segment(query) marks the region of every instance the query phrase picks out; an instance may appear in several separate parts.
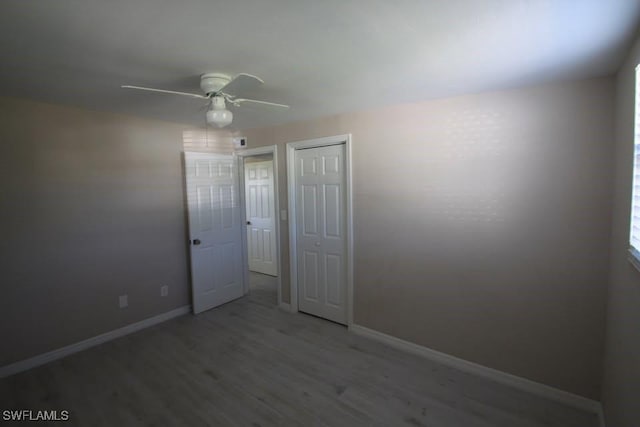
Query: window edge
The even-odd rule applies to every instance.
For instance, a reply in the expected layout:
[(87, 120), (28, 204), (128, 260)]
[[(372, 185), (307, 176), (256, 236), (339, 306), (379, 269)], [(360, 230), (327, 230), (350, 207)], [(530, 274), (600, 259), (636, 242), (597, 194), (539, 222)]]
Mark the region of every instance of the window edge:
[(640, 272), (640, 251), (639, 251), (632, 247), (629, 247), (628, 252), (628, 260), (635, 268), (637, 270)]

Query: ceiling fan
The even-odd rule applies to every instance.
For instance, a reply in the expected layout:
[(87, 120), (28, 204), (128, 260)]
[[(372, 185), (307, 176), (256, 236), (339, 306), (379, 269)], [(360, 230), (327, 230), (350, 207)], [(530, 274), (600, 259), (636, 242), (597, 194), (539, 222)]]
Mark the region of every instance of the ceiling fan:
[(239, 107), (243, 104), (252, 104), (263, 107), (279, 109), (289, 109), (288, 105), (252, 99), (240, 98), (233, 94), (237, 91), (261, 85), (265, 82), (259, 77), (244, 73), (240, 73), (234, 77), (220, 73), (206, 73), (201, 76), (200, 83), (200, 88), (204, 94), (199, 94), (160, 89), (128, 85), (122, 85), (120, 88), (140, 90), (185, 96), (200, 99), (208, 100), (209, 104), (206, 119), (207, 123), (214, 124), (221, 128), (230, 124), (233, 119), (233, 113), (226, 108), (226, 103)]

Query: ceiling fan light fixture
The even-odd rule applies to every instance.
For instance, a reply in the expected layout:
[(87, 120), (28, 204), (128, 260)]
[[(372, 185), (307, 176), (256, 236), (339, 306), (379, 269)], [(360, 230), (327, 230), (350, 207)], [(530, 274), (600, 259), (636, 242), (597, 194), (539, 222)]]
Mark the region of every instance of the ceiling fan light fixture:
[(208, 124), (214, 124), (220, 128), (222, 128), (230, 124), (233, 119), (233, 115), (231, 111), (224, 109), (226, 110), (209, 110), (206, 115), (206, 119)]
[(233, 118), (233, 113), (226, 109), (224, 97), (214, 97), (212, 107), (206, 114), (206, 119), (207, 123), (216, 125), (217, 127), (222, 128), (228, 125), (232, 122)]

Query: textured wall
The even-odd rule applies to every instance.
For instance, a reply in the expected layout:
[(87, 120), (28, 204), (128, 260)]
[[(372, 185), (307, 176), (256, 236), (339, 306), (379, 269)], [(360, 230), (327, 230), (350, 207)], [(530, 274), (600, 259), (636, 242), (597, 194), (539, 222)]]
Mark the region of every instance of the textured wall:
[[(0, 366), (45, 352), (189, 304), (185, 218), (183, 206), (183, 183), (180, 151), (183, 143), (183, 126), (4, 98), (0, 98), (0, 217), (2, 221), (0, 269), (2, 277), (0, 304)], [(129, 295), (129, 308), (118, 309), (118, 296), (125, 293)], [(161, 299), (159, 289), (164, 284), (169, 285), (169, 296)]]
[[(346, 133), (353, 134), (355, 265), (354, 313), (355, 323), (481, 364), (598, 400), (600, 392), (610, 221), (611, 144), (613, 131), (613, 81), (605, 78), (408, 104), (374, 111), (340, 115), (302, 123), (245, 132), (250, 146), (280, 144), (279, 165), (285, 165), (285, 143), (293, 141)], [(281, 241), (284, 249), (283, 300), (289, 301), (287, 224), (283, 222)], [(280, 167), (280, 200), (287, 201), (285, 166)]]
[(614, 210), (611, 258), (611, 273), (609, 290), (603, 403), (607, 425), (614, 427), (636, 427), (640, 420), (640, 274), (627, 260), (627, 253), (629, 238), (630, 212), (633, 161), (635, 68), (640, 61), (640, 38), (617, 76), (616, 101), (616, 134), (615, 153)]

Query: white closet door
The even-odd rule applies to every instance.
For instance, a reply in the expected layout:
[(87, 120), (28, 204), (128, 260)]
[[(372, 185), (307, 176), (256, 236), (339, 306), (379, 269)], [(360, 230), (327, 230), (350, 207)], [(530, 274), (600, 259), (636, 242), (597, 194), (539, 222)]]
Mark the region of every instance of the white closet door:
[(298, 287), (298, 302), (299, 310), (343, 324), (347, 324), (347, 298), (346, 201), (345, 144), (296, 150), (295, 155), (295, 192)]
[(185, 152), (185, 157), (191, 257), (193, 312), (198, 313), (228, 302), (243, 295), (241, 217), (236, 160), (235, 156), (206, 153)]
[(259, 162), (245, 163), (245, 186), (247, 229), (249, 270), (273, 276), (277, 275), (278, 256), (276, 248), (275, 223), (273, 160)]

